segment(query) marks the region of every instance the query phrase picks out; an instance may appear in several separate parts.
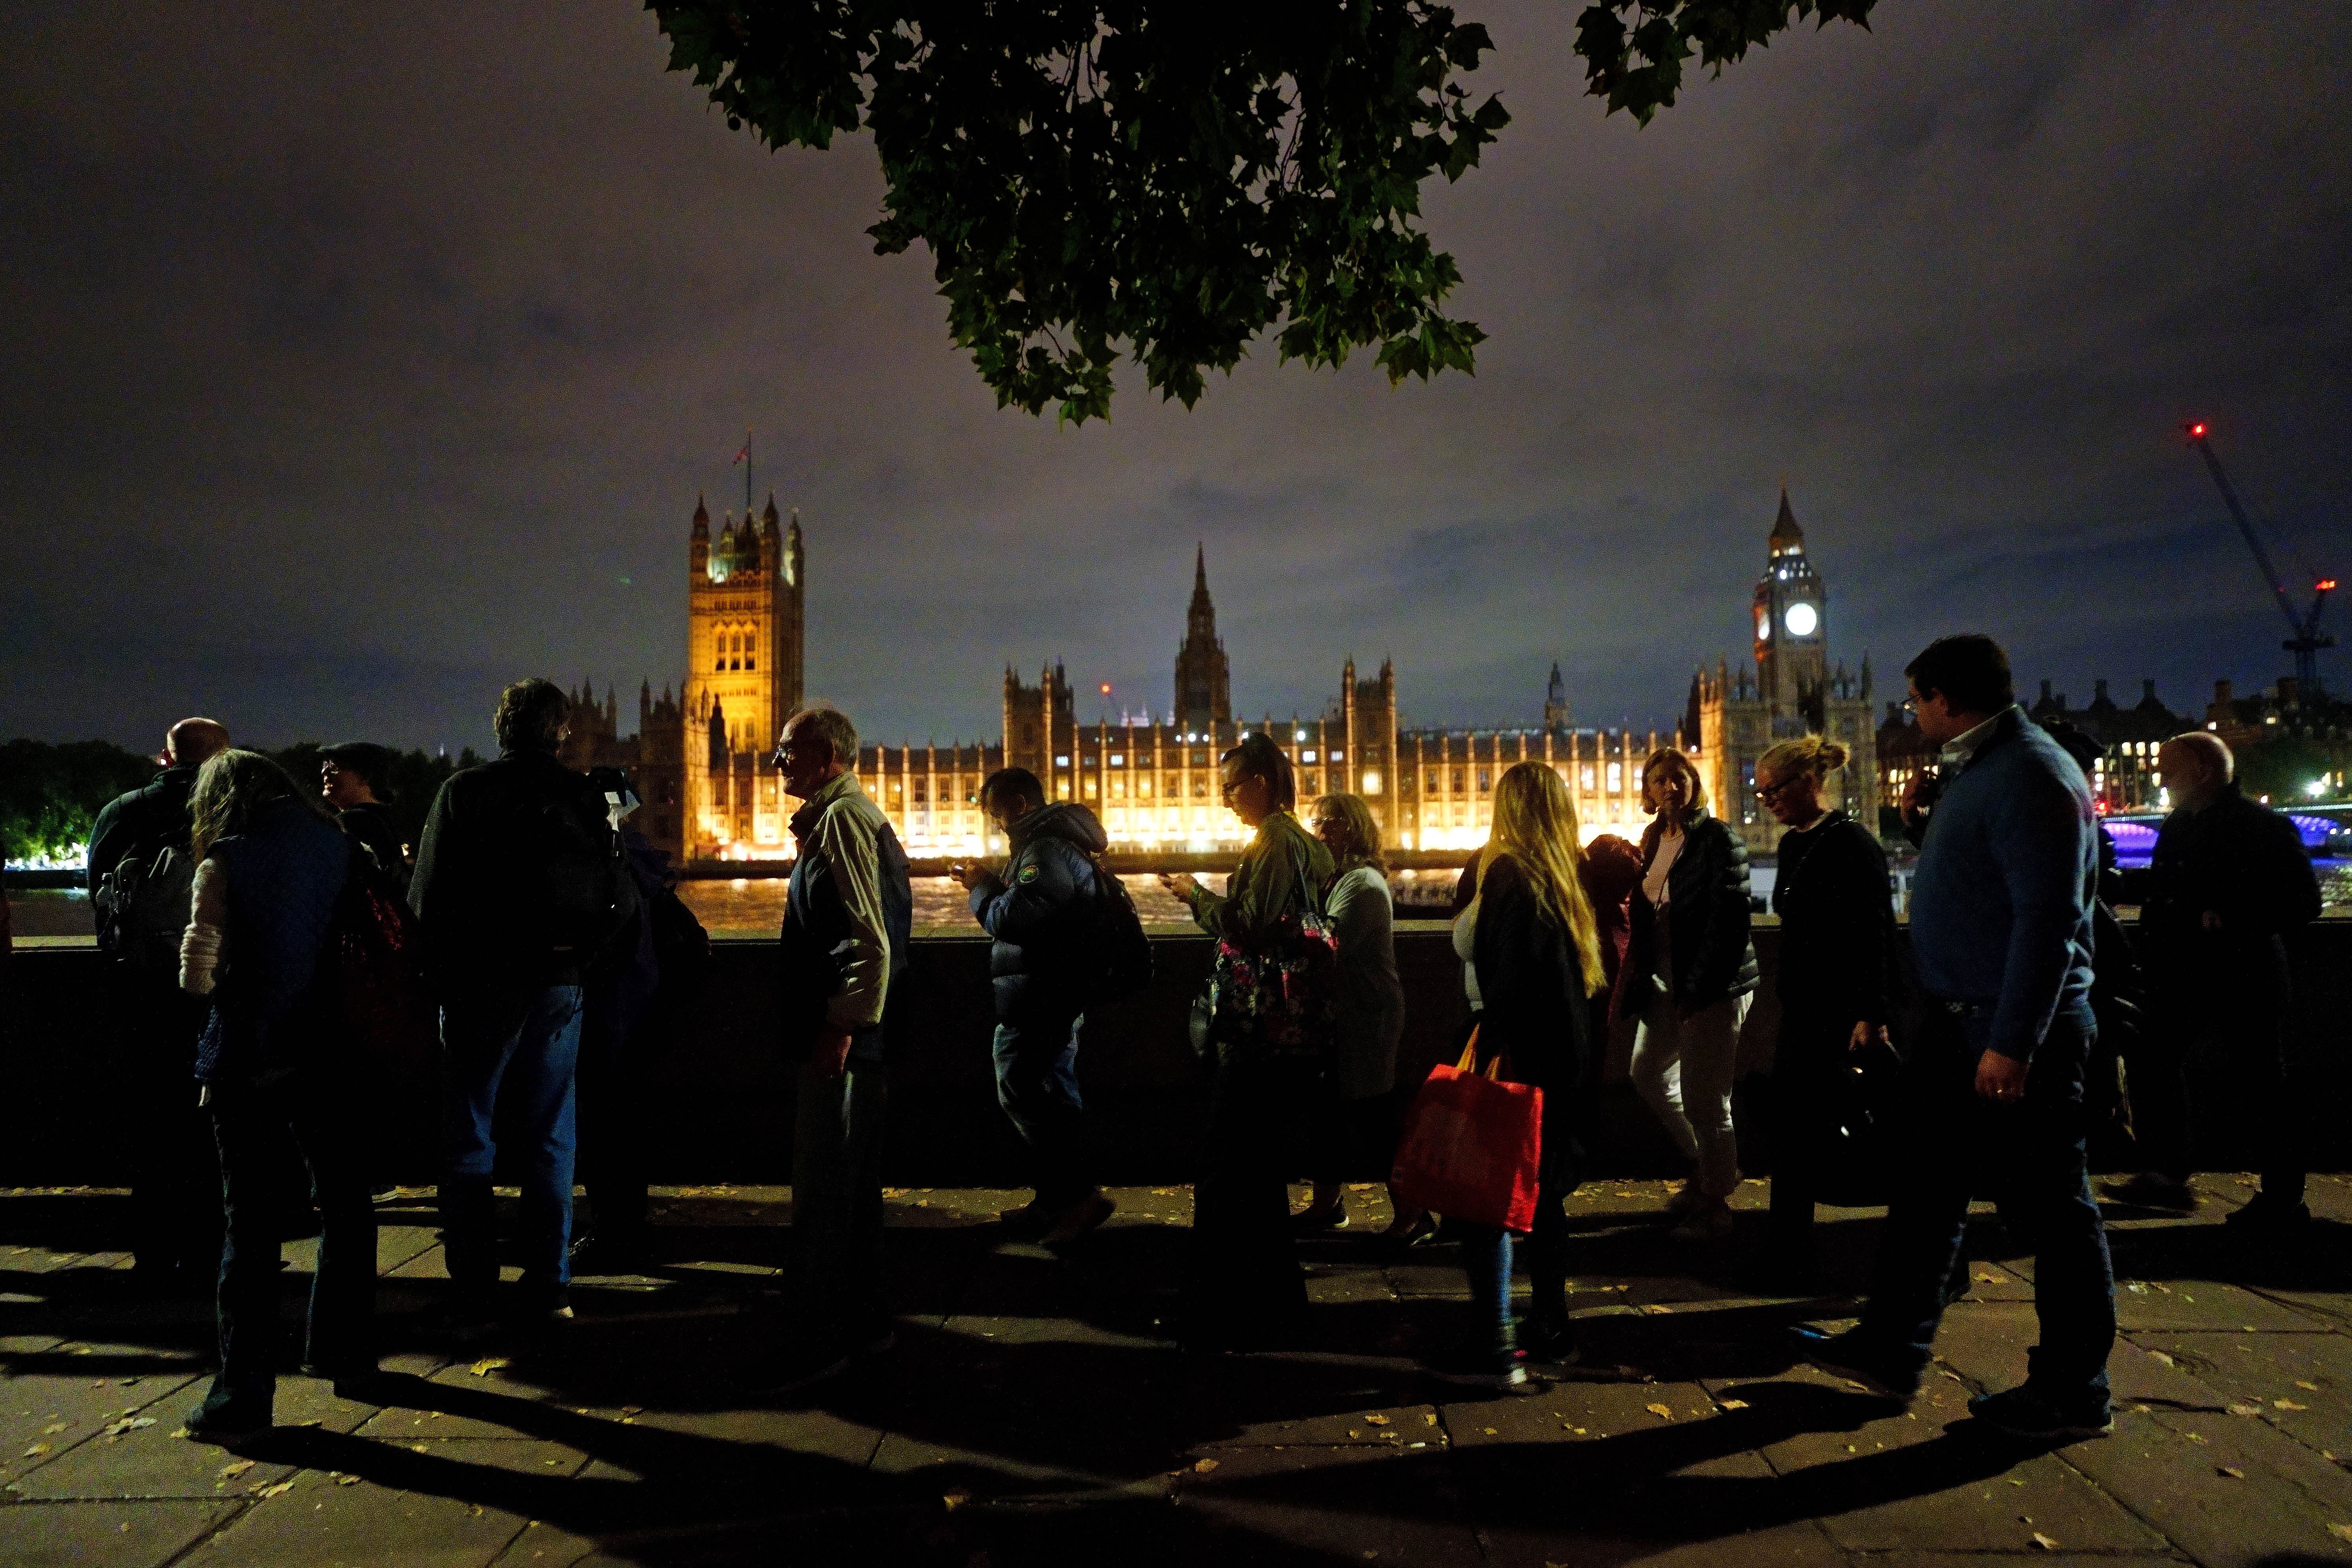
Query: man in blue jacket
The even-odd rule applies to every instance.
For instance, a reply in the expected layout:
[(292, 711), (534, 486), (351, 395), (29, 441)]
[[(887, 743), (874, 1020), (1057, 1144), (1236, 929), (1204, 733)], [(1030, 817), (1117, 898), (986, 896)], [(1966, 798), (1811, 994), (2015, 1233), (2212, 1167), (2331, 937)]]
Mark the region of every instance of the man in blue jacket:
[(1928, 1358), (1974, 1191), (1993, 1194), (2012, 1234), (2033, 1248), (2040, 1337), (2023, 1385), (1970, 1400), (1970, 1412), (1992, 1429), (2032, 1440), (2092, 1436), (2113, 1429), (2105, 1365), (2115, 1335), (2113, 1278), (2101, 1216), (2087, 1180), (2083, 1106), (2084, 1065), (2095, 1031), (2089, 1000), (2098, 842), (2088, 783), (2075, 762), (2016, 705), (2008, 657), (1990, 637), (1969, 634), (1937, 638), (1906, 668), (1921, 733), (1939, 747), (1939, 793), (1906, 795), (1906, 821), (1924, 823), (1911, 905), (1911, 940), (1927, 1016), (1909, 1066), (1912, 1123), (1869, 1305), (1856, 1329), (1834, 1336), (1798, 1330), (1807, 1360), (1892, 1399), (1909, 1400)]
[(982, 808), (1005, 836), (1010, 853), (1002, 875), (981, 864), (959, 866), (953, 871), (967, 889), (972, 914), (993, 939), (990, 969), (997, 1019), (992, 1050), (1000, 1104), (1033, 1152), (1036, 1195), (1027, 1206), (1003, 1215), (1007, 1229), (1016, 1235), (1039, 1236), (1049, 1247), (1066, 1245), (1104, 1223), (1116, 1205), (1094, 1183), (1087, 1156), (1084, 1110), (1075, 1068), (1084, 1026), (1084, 965), (1097, 872), (1093, 858), (1108, 847), (1108, 837), (1094, 813), (1077, 802), (1045, 804), (1043, 784), (1026, 769), (1006, 767), (991, 775), (981, 789)]

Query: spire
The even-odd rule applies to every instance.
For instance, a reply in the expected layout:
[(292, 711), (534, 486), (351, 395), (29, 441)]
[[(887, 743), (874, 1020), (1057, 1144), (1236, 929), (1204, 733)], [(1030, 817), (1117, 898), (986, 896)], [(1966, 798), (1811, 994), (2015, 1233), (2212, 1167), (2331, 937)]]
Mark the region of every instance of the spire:
[(709, 531), (709, 520), (704, 497), (698, 492), (697, 504), (692, 520), (693, 533), (698, 538), (707, 538)]
[(1802, 532), (1793, 514), (1784, 480), (1780, 492), (1779, 510), (1769, 543), (1773, 552), (1777, 554), (1791, 547), (1801, 548), (1803, 542)]
[(776, 531), (780, 519), (780, 515), (772, 490), (761, 516), (763, 532), (772, 535)]
[(1204, 543), (1196, 542), (1196, 578), (1194, 593), (1198, 596), (1205, 597), (1208, 593), (1205, 573), (1205, 555)]

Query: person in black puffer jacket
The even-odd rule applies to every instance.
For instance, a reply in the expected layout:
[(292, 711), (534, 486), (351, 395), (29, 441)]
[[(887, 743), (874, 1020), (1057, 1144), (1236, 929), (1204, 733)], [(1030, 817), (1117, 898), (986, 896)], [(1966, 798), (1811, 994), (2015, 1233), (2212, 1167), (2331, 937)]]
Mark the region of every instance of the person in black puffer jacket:
[(1008, 1230), (1062, 1246), (1100, 1225), (1116, 1206), (1093, 1181), (1086, 1144), (1085, 1117), (1076, 1066), (1085, 1024), (1082, 965), (1098, 873), (1093, 858), (1108, 847), (1108, 837), (1094, 813), (1076, 802), (1045, 804), (1041, 782), (1026, 769), (1006, 767), (989, 776), (981, 791), (981, 807), (1005, 835), (1010, 853), (1001, 875), (984, 865), (958, 865), (952, 871), (966, 889), (972, 914), (993, 939), (990, 969), (997, 1019), (992, 1052), (999, 1103), (1033, 1153), (1035, 1194), (1029, 1205), (1001, 1216)]
[(1771, 746), (1756, 763), (1757, 796), (1785, 827), (1771, 901), (1781, 924), (1778, 987), (1781, 1016), (1771, 1080), (1771, 1227), (1765, 1265), (1775, 1283), (1809, 1288), (1814, 1269), (1812, 1225), (1826, 1156), (1836, 1134), (1841, 1081), (1853, 1053), (1885, 1045), (1897, 936), (1884, 850), (1869, 831), (1841, 810), (1825, 810), (1821, 798), (1828, 773), (1847, 761), (1843, 746), (1811, 734)]
[(1733, 1228), (1727, 1200), (1739, 1182), (1731, 1097), (1739, 1034), (1759, 976), (1750, 930), (1748, 855), (1744, 843), (1724, 822), (1706, 814), (1697, 769), (1683, 752), (1662, 747), (1643, 765), (1643, 799), (1655, 818), (1643, 837), (1643, 880), (1634, 891), (1629, 954), (1620, 972), (1619, 1010), (1640, 1019), (1630, 1071), (1633, 1082), (1685, 1157), (1695, 1162), (1696, 1173), (1667, 1206), (1678, 1240), (1720, 1240)]

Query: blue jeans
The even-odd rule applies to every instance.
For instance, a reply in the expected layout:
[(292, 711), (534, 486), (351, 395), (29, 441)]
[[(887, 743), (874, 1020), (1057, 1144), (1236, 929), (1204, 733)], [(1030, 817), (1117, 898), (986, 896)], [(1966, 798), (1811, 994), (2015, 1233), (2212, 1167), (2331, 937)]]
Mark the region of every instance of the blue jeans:
[(462, 1289), (485, 1291), (497, 1282), (498, 1266), (492, 1221), (492, 1174), (497, 1154), (492, 1122), (503, 1093), (511, 1128), (525, 1143), (520, 1246), (526, 1284), (547, 1289), (569, 1283), (568, 1260), (576, 1144), (575, 1087), (583, 991), (577, 985), (551, 985), (512, 1001), (453, 1005), (443, 1010), (442, 1029), (447, 1061), (444, 1124), (446, 1171), (441, 1196), (448, 1272)]
[(2029, 1352), (2029, 1383), (2055, 1401), (2106, 1404), (2106, 1362), (2116, 1333), (2113, 1276), (2103, 1225), (2085, 1170), (2084, 1068), (2095, 1030), (2061, 1017), (2033, 1055), (2022, 1100), (2011, 1105), (1987, 1101), (1973, 1088), (1987, 1018), (1959, 1019), (1931, 1002), (1927, 1026), (1908, 1065), (1903, 1148), (1907, 1163), (1890, 1209), (1872, 1295), (1859, 1331), (1909, 1370), (1926, 1367), (1942, 1311), (1945, 1284), (1959, 1254), (1969, 1201), (1979, 1191), (1995, 1199), (2010, 1233), (2036, 1257), (2035, 1300), (2041, 1342)]
[(797, 1272), (792, 1289), (800, 1329), (831, 1349), (853, 1349), (881, 1330), (885, 1318), (879, 1291), (884, 1213), (880, 1177), (881, 1145), (887, 1102), (887, 1079), (883, 1065), (852, 1057), (842, 1078), (824, 1079), (804, 1063), (798, 1075), (793, 1170), (793, 1227)]
[(994, 1032), (992, 1054), (999, 1103), (1033, 1153), (1034, 1186), (1041, 1206), (1059, 1209), (1076, 1202), (1094, 1186), (1086, 1154), (1084, 1106), (1075, 1068), (1085, 1022), (1083, 1015), (1049, 1015), (1043, 1017), (1000, 1022)]
[[(1525, 1246), (1533, 1292), (1530, 1317), (1539, 1323), (1561, 1327), (1567, 1321), (1566, 1293), (1570, 1230), (1563, 1202), (1580, 1184), (1584, 1152), (1579, 1135), (1580, 1094), (1573, 1087), (1544, 1089), (1536, 1215)], [(1472, 1333), (1479, 1346), (1508, 1347), (1514, 1342), (1508, 1302), (1517, 1242), (1514, 1233), (1498, 1227), (1456, 1223), (1461, 1236), (1461, 1258), (1472, 1293)]]

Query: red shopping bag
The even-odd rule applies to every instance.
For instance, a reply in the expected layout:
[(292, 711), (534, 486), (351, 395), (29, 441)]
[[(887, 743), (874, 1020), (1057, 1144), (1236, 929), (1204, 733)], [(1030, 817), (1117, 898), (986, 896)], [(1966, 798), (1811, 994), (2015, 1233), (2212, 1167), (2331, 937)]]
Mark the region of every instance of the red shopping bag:
[(1475, 1030), (1456, 1067), (1434, 1067), (1411, 1106), (1391, 1177), (1391, 1199), (1399, 1211), (1429, 1210), (1451, 1217), (1521, 1232), (1531, 1230), (1537, 1205), (1542, 1092), (1537, 1086), (1498, 1080), (1499, 1058), (1483, 1075), (1475, 1070), (1476, 1037)]

